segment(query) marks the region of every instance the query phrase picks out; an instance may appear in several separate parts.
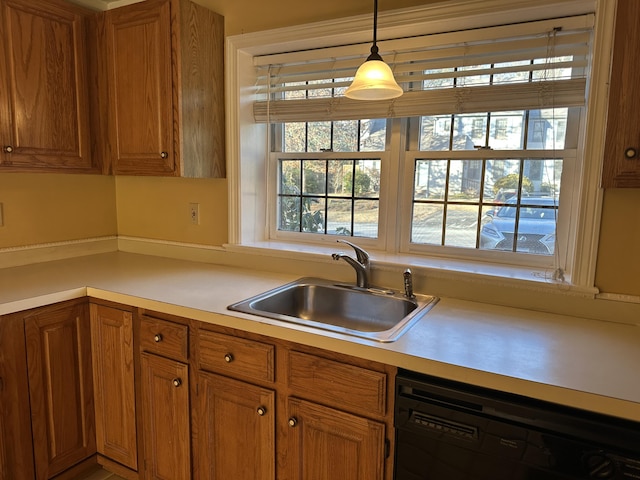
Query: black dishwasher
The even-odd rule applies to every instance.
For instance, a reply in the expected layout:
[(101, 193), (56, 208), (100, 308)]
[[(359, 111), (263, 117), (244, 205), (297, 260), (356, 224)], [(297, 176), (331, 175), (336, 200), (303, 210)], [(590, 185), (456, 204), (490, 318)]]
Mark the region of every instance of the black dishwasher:
[(396, 434), (395, 480), (477, 480), (640, 479), (640, 423), (632, 422), (509, 394), (400, 370), (396, 382), (395, 428)]

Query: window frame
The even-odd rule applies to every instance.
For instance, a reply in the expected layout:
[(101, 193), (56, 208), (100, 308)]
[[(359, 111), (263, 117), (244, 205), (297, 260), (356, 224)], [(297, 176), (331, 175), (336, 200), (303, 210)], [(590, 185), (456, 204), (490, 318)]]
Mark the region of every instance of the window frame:
[[(579, 140), (586, 153), (579, 178), (573, 176), (578, 216), (575, 229), (570, 234), (574, 248), (570, 255), (571, 272), (566, 285), (584, 291), (593, 292), (593, 286), (602, 200), (602, 192), (599, 186), (606, 116), (607, 87), (615, 7), (604, 0), (543, 0), (533, 7), (528, 0), (479, 2), (464, 1), (380, 13), (378, 34), (381, 39), (417, 34), (436, 33), (441, 30), (442, 20), (447, 19), (448, 29), (464, 29), (549, 18), (547, 12), (554, 11), (554, 18), (597, 11), (591, 78), (585, 132)], [(229, 191), (229, 248), (260, 248), (277, 256), (279, 251), (325, 252), (314, 248), (302, 249), (296, 245), (274, 244), (268, 237), (268, 209), (263, 201), (269, 194), (268, 178), (270, 162), (265, 161), (265, 145), (269, 144), (268, 128), (252, 121), (252, 92), (256, 90), (252, 58), (257, 55), (353, 43), (367, 44), (370, 40), (370, 15), (361, 16), (236, 36), (227, 38), (226, 79), (230, 90), (227, 96)], [(389, 235), (382, 256), (386, 262), (414, 260), (418, 266), (442, 265), (439, 261), (402, 256), (400, 234)], [(388, 172), (390, 186), (397, 183), (405, 168), (401, 161), (397, 170)], [(485, 269), (474, 266), (460, 268), (459, 262), (452, 262), (459, 271), (483, 273)], [(399, 212), (388, 209), (383, 220)], [(404, 120), (393, 119), (391, 131)], [(514, 272), (499, 275), (516, 278), (521, 276)], [(485, 272), (495, 271), (489, 263)], [(523, 276), (532, 279), (530, 273)]]

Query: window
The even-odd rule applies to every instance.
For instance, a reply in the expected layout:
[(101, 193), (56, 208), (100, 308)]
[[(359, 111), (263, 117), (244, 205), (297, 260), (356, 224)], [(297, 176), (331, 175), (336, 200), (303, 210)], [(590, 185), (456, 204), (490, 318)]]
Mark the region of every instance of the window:
[[(555, 254), (556, 228), (563, 162), (575, 162), (575, 149), (564, 149), (565, 138), (556, 136), (554, 129), (559, 121), (565, 122), (569, 116), (569, 108), (502, 112), (487, 112), (480, 116), (450, 115), (450, 130), (434, 135), (432, 125), (441, 119), (428, 116), (420, 118), (420, 151), (408, 153), (413, 161), (414, 181), (411, 224), (411, 243), (418, 244), (505, 251), (549, 256)], [(517, 211), (522, 205), (529, 205), (535, 197), (540, 203), (551, 204), (556, 214), (535, 218), (517, 215), (509, 223), (502, 220), (510, 205), (514, 205)], [(467, 152), (452, 158), (445, 152), (454, 152), (458, 150)], [(579, 118), (580, 111), (576, 111), (573, 117)], [(572, 137), (569, 142), (575, 144), (576, 139)], [(496, 159), (492, 154), (501, 154)]]
[[(276, 239), (313, 234), (348, 236), (379, 240), (374, 245), (384, 245), (384, 232), (379, 231), (381, 205), (398, 209), (394, 199), (385, 197), (379, 186), (385, 170), (393, 170), (393, 163), (411, 163), (403, 170), (413, 176), (411, 192), (399, 187), (396, 198), (411, 198), (409, 220), (398, 218), (393, 228), (407, 233), (402, 248), (420, 253), (422, 247), (471, 248), (480, 259), (484, 250), (520, 255), (552, 257), (557, 250), (558, 238), (556, 228), (559, 217), (563, 163), (576, 160), (575, 149), (564, 149), (566, 143), (576, 146), (578, 128), (569, 128), (573, 138), (565, 139), (556, 132), (557, 125), (579, 121), (584, 101), (590, 32), (583, 18), (537, 23), (519, 27), (486, 29), (468, 34), (477, 36), (462, 43), (432, 43), (432, 37), (412, 38), (399, 54), (394, 66), (410, 100), (397, 100), (388, 104), (387, 118), (361, 119), (358, 106), (367, 113), (371, 106), (345, 103), (354, 112), (328, 113), (339, 108), (353, 63), (351, 57), (327, 58), (312, 62), (265, 63), (260, 74), (265, 83), (267, 99), (256, 104), (257, 117), (267, 108), (265, 121), (271, 125), (274, 140), (271, 162), (277, 165), (277, 185), (271, 234)], [(386, 138), (389, 118), (407, 118), (396, 135), (410, 139), (403, 152), (400, 142)], [(520, 215), (535, 197), (540, 205), (551, 205), (554, 214), (536, 218)], [(384, 153), (384, 163), (381, 155), (354, 156), (367, 150)], [(487, 109), (496, 102), (510, 108), (497, 111)], [(514, 208), (518, 215), (505, 217), (508, 208)], [(441, 96), (455, 101), (443, 106)], [(406, 113), (396, 114), (395, 109), (407, 108)], [(525, 263), (539, 260), (522, 259)]]
[[(267, 140), (261, 144), (268, 153), (263, 170), (252, 171), (247, 158), (259, 159), (259, 152), (242, 158), (243, 179), (263, 179), (255, 184), (241, 180), (241, 199), (253, 214), (253, 227), (241, 222), (239, 243), (269, 241), (320, 244), (348, 235), (365, 247), (395, 254), (445, 258), (558, 269), (561, 275), (572, 269), (583, 248), (577, 232), (583, 228), (578, 219), (583, 200), (581, 185), (586, 163), (584, 146), (591, 67), (594, 5), (586, 2), (578, 13), (576, 4), (555, 10), (561, 18), (550, 20), (529, 19), (530, 11), (504, 13), (504, 18), (536, 21), (491, 27), (487, 16), (477, 21), (486, 24), (467, 30), (452, 25), (450, 33), (417, 34), (442, 26), (436, 21), (425, 26), (407, 14), (407, 28), (397, 28), (398, 38), (379, 41), (382, 57), (391, 65), (406, 94), (392, 101), (355, 102), (342, 97), (369, 44), (334, 46), (330, 34), (314, 42), (311, 35), (260, 53), (261, 47), (252, 50), (251, 68), (255, 76), (245, 84), (252, 93), (251, 117), (240, 137)], [(538, 18), (548, 13), (541, 7)]]
[(378, 234), (378, 220), (380, 159), (310, 159), (296, 160), (280, 159), (278, 176), (280, 180), (277, 206), (279, 231), (306, 232), (376, 238)]

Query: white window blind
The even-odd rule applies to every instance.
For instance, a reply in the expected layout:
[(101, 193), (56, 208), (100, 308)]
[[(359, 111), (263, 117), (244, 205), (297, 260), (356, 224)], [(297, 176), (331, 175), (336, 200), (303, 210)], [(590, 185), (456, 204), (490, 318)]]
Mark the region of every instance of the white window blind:
[(254, 57), (257, 73), (257, 99), (254, 104), (254, 117), (257, 122), (297, 122), (402, 117), (451, 113), (468, 113), (505, 110), (581, 106), (585, 104), (586, 90), (594, 15), (583, 15), (550, 20), (417, 37), (382, 41), (378, 43), (381, 55), (391, 67), (405, 94), (395, 100), (366, 102), (351, 100), (343, 96), (358, 67), (366, 58), (368, 45), (360, 44)]

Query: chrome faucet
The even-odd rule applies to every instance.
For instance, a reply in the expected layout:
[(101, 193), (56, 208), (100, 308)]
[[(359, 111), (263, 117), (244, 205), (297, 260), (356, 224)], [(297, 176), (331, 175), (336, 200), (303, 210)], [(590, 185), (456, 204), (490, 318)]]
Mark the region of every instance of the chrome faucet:
[(337, 242), (345, 243), (353, 248), (356, 254), (356, 259), (344, 254), (336, 253), (332, 253), (332, 258), (337, 261), (338, 260), (343, 259), (353, 267), (356, 272), (357, 278), (357, 286), (363, 288), (369, 288), (370, 284), (369, 285), (370, 265), (369, 256), (367, 252), (358, 246), (347, 241), (338, 239)]
[(413, 292), (413, 284), (412, 273), (410, 269), (406, 268), (403, 274), (404, 285), (405, 295), (408, 298), (412, 300), (416, 298)]

